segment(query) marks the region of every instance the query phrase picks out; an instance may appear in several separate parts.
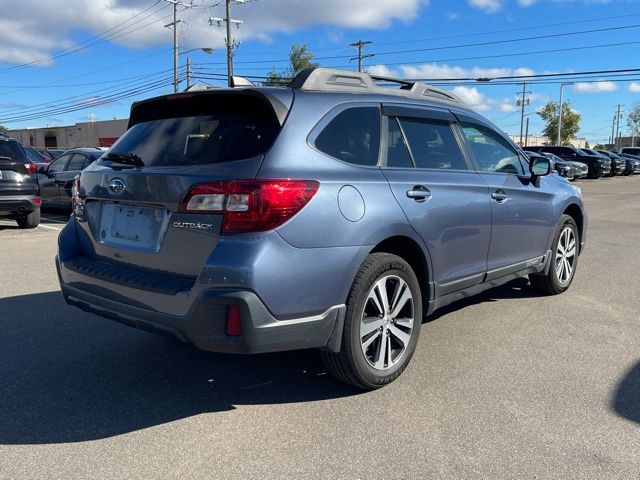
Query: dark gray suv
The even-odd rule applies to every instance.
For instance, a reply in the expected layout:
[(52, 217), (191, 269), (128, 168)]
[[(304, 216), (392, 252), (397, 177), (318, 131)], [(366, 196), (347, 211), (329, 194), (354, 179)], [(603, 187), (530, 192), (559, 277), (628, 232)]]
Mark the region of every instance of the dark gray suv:
[(16, 221), (20, 228), (36, 228), (40, 222), (40, 213), (41, 201), (39, 185), (36, 176), (36, 165), (29, 160), (22, 146), (14, 139), (0, 135), (0, 218), (8, 218)]
[(529, 161), (507, 136), (448, 92), (421, 84), (317, 67), (300, 73), (289, 87), (250, 87), (193, 91), (154, 98), (133, 104), (128, 132), (104, 156), (82, 172), (74, 188), (74, 214), (60, 235), (57, 265), (63, 294), (68, 304), (138, 328), (170, 334), (208, 351), (250, 353), (310, 348), (320, 349), (329, 371), (343, 381), (368, 389), (380, 387), (400, 376), (415, 351), (423, 318), (441, 306), (526, 275), (534, 287), (554, 295), (570, 287), (585, 240), (587, 222), (579, 190), (551, 171), (549, 160), (541, 156)]

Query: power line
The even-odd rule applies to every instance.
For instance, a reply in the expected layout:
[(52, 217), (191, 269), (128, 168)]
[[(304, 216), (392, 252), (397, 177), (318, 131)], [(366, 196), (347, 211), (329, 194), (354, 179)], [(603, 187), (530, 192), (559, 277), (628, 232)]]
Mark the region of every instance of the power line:
[(363, 55), (362, 51), (364, 46), (374, 43), (368, 40), (364, 41), (361, 40), (350, 44), (349, 46), (356, 47), (358, 53), (356, 57), (350, 58), (350, 61), (357, 60), (358, 62), (358, 72), (362, 72), (362, 62), (363, 58), (369, 58), (374, 56), (373, 54), (369, 54)]

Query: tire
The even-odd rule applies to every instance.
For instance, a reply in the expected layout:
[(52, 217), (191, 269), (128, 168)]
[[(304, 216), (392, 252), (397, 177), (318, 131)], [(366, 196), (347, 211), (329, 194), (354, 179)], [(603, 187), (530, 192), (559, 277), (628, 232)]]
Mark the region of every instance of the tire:
[[(323, 351), (322, 355), (326, 368), (338, 380), (362, 389), (373, 390), (387, 385), (400, 376), (409, 363), (417, 345), (422, 319), (422, 298), (419, 282), (413, 270), (407, 262), (398, 256), (386, 253), (373, 253), (366, 257), (357, 274), (350, 291), (347, 302), (340, 352), (336, 353)], [(386, 311), (393, 310), (394, 299), (398, 309), (392, 318), (393, 311), (382, 318), (380, 306), (384, 309), (379, 293), (386, 291), (387, 302), (390, 306)], [(363, 328), (370, 329), (363, 337), (361, 333)]]
[(18, 227), (22, 229), (32, 229), (38, 227), (40, 220), (40, 208), (28, 214), (23, 214), (18, 216), (17, 221)]
[[(536, 289), (550, 295), (554, 295), (562, 293), (570, 287), (577, 267), (580, 243), (578, 228), (573, 218), (567, 215), (562, 215), (560, 223), (554, 238), (552, 249), (551, 265), (549, 266), (547, 274), (535, 274), (529, 275), (531, 285)], [(571, 229), (571, 233), (565, 235), (566, 229)], [(559, 264), (566, 260), (567, 263), (563, 266)], [(571, 266), (567, 276), (567, 265)], [(565, 257), (563, 250), (568, 253)], [(573, 240), (573, 247), (571, 241), (571, 237)], [(573, 255), (568, 255), (572, 251)]]

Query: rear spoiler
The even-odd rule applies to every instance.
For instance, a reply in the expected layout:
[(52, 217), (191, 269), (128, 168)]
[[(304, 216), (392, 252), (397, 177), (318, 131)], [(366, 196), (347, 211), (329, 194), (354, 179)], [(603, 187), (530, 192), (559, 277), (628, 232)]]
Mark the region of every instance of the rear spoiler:
[(133, 103), (129, 119), (128, 128), (144, 121), (170, 117), (170, 111), (172, 106), (188, 108), (198, 115), (206, 115), (208, 108), (212, 109), (216, 104), (216, 100), (224, 99), (242, 104), (254, 103), (257, 108), (260, 103), (270, 107), (278, 122), (282, 127), (292, 105), (294, 94), (290, 88), (272, 87), (261, 87), (259, 88), (225, 88), (190, 91), (157, 97)]

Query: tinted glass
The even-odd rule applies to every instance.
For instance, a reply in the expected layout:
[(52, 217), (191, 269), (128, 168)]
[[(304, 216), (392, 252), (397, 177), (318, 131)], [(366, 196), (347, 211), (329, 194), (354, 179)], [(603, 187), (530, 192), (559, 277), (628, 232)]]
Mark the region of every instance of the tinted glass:
[(434, 169), (446, 169), (467, 170), (467, 165), (454, 134), (449, 123), (443, 121), (401, 118), (400, 121), (408, 142), (417, 168)]
[(84, 162), (86, 158), (84, 155), (80, 154), (73, 154), (73, 155), (69, 163), (65, 169), (67, 171), (78, 171), (82, 170)]
[(162, 119), (144, 122), (134, 125), (110, 150), (115, 153), (135, 153), (140, 157), (146, 166), (155, 165), (185, 165), (218, 163), (254, 157), (264, 153), (272, 143), (277, 132), (276, 127), (260, 118), (254, 118), (242, 115), (211, 115)]
[(29, 159), (30, 160), (35, 163), (44, 163), (45, 161), (43, 157), (34, 150), (29, 148), (24, 148), (26, 154)]
[(396, 118), (389, 118), (388, 127), (388, 139), (387, 162), (387, 167), (398, 167), (409, 168), (413, 167), (413, 163), (405, 142), (401, 129)]
[(67, 163), (71, 157), (72, 155), (68, 154), (67, 155), (63, 155), (54, 161), (49, 165), (48, 172), (51, 173), (60, 172), (64, 170)]
[(0, 141), (0, 156), (10, 158), (14, 160), (26, 160), (26, 157), (20, 145), (15, 141)]
[(332, 119), (315, 140), (315, 146), (321, 151), (333, 157), (352, 164), (373, 166), (377, 165), (378, 159), (380, 132), (380, 116), (379, 109), (374, 107), (358, 107), (345, 110)]
[(511, 145), (497, 133), (483, 126), (468, 124), (462, 124), (462, 129), (478, 165), (479, 171), (518, 174), (524, 174), (524, 171), (520, 163), (518, 155)]

